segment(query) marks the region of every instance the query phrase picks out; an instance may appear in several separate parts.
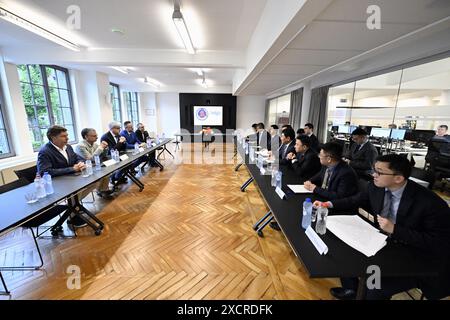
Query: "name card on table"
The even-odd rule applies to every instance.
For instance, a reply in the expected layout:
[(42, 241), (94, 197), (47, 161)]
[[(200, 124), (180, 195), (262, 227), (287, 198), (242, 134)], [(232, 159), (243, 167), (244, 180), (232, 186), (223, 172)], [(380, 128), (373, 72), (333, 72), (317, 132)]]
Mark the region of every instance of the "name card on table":
[(326, 255), (328, 251), (328, 247), (327, 246), (323, 241), (311, 227), (310, 225), (306, 230), (305, 233), (316, 249), (321, 255)]
[(284, 199), (285, 198), (285, 194), (280, 187), (276, 187), (275, 192), (276, 190), (276, 192), (280, 198), (280, 199)]
[(139, 147), (139, 152), (144, 152), (145, 150), (143, 147)]
[(120, 156), (120, 160), (124, 161), (128, 159), (130, 157), (126, 154), (124, 154)]
[(107, 167), (112, 166), (112, 165), (116, 164), (115, 160), (111, 159), (110, 160), (104, 161), (103, 164)]

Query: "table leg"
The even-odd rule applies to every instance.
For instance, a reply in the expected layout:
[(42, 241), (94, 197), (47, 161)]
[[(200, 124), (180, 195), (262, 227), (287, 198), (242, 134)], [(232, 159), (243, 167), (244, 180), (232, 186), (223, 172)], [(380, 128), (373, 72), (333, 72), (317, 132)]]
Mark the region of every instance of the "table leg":
[(245, 192), (245, 189), (254, 181), (253, 177), (249, 178), (241, 187), (241, 191), (244, 192)]

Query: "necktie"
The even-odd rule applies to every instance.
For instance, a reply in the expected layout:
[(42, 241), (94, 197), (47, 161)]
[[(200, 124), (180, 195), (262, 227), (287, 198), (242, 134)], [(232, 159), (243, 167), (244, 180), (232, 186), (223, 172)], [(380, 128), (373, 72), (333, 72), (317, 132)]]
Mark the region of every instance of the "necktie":
[(283, 156), (283, 160), (286, 156), (286, 154), (288, 147), (288, 145), (284, 145)]
[(115, 136), (116, 143), (120, 142), (119, 141), (120, 136)]
[(331, 172), (330, 168), (327, 168), (325, 172), (324, 177), (323, 179), (321, 188), (327, 190), (328, 188), (328, 184), (330, 176), (330, 170)]
[(383, 207), (381, 214), (381, 216), (390, 220), (393, 222), (394, 222), (393, 201), (393, 195), (391, 191), (390, 190), (386, 190), (385, 193)]

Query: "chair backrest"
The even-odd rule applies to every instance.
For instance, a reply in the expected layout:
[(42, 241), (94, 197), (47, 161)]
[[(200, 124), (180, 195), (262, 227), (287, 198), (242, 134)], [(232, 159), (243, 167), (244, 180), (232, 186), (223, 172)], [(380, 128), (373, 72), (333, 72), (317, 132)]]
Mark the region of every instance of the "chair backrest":
[(25, 169), (20, 170), (16, 170), (14, 171), (18, 178), (23, 178), (29, 182), (29, 183), (33, 182), (36, 176), (37, 172), (37, 167), (36, 165)]
[(0, 186), (0, 194), (5, 193), (12, 190), (28, 185), (29, 183), (26, 179), (22, 178), (19, 179), (14, 181), (10, 183)]
[(359, 178), (358, 181), (358, 186), (359, 192), (363, 192), (367, 190), (369, 182), (369, 181), (363, 178)]
[(411, 173), (411, 177), (415, 178), (428, 182), (429, 184), (428, 188), (431, 189), (432, 189), (433, 186), (435, 181), (435, 173), (431, 171), (422, 169), (415, 167), (413, 167)]

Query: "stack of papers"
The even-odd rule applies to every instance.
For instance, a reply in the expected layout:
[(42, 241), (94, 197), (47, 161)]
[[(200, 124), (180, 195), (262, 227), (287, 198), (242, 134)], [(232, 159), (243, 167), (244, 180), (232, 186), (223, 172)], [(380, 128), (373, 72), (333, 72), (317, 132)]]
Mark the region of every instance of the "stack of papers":
[(356, 215), (339, 215), (337, 216), (328, 216), (327, 221), (327, 229), (329, 230), (348, 245), (369, 257), (373, 256), (387, 244), (386, 240), (387, 236), (379, 232), (380, 231)]
[(288, 185), (289, 188), (295, 193), (312, 193), (314, 192), (308, 190), (303, 186), (305, 185)]

